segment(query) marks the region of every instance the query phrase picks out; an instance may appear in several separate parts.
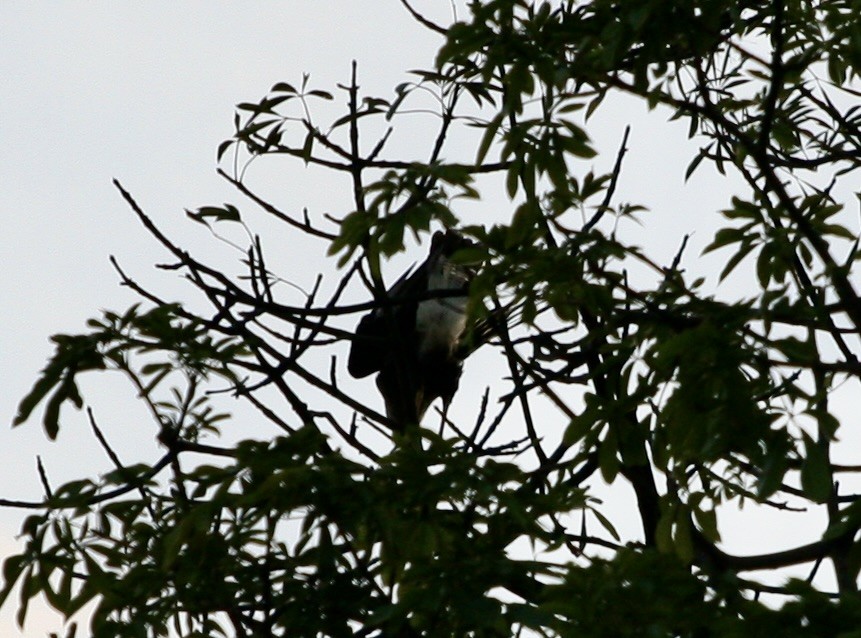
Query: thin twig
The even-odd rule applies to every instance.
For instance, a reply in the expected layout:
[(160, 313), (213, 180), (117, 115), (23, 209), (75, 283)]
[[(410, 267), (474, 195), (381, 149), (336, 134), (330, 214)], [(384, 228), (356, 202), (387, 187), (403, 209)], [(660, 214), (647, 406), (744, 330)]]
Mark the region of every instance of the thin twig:
[(611, 175), (611, 179), (602, 202), (590, 220), (583, 226), (582, 231), (587, 232), (593, 228), (598, 223), (605, 213), (609, 211), (612, 198), (615, 192), (619, 175), (621, 174), (622, 162), (627, 151), (627, 143), (630, 132), (630, 125), (627, 125), (624, 132), (622, 141), (618, 150), (613, 170)]

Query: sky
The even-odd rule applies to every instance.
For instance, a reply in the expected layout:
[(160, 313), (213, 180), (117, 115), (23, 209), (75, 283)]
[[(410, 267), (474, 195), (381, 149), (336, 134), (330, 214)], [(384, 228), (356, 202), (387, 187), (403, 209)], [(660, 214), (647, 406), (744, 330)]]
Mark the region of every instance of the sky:
[[(397, 0), (346, 2), (338, 0), (180, 3), (152, 0), (146, 3), (86, 2), (40, 3), (0, 2), (0, 258), (2, 262), (0, 320), (0, 376), (0, 497), (31, 500), (41, 495), (34, 457), (39, 454), (54, 485), (105, 466), (106, 461), (89, 432), (85, 415), (67, 410), (59, 440), (47, 443), (37, 419), (11, 430), (18, 401), (29, 389), (52, 350), (48, 335), (80, 332), (103, 309), (123, 310), (137, 299), (121, 286), (107, 258), (113, 254), (128, 273), (170, 297), (181, 299), (188, 290), (176, 277), (152, 268), (168, 257), (140, 226), (110, 182), (118, 178), (153, 218), (182, 244), (219, 259), (232, 250), (186, 219), (183, 210), (238, 200), (236, 192), (215, 173), (217, 144), (231, 135), (234, 104), (260, 99), (276, 81), (299, 82), (306, 71), (313, 85), (328, 90), (349, 81), (351, 60), (357, 61), (362, 89), (388, 98), (410, 69), (429, 66), (440, 40), (414, 23)], [(736, 185), (720, 176), (698, 175), (685, 186), (682, 176), (693, 147), (685, 141), (684, 127), (629, 101), (619, 100), (596, 117), (591, 132), (605, 154), (596, 159), (595, 170), (610, 170), (625, 124), (632, 124), (631, 148), (619, 188), (620, 200), (645, 201), (652, 210), (648, 226), (658, 260), (669, 263), (684, 233), (693, 230), (691, 255), (708, 243), (715, 221), (696, 219), (700, 211), (716, 211), (726, 204)], [(349, 200), (348, 184), (324, 175), (281, 166), (261, 170), (259, 179), (273, 197), (296, 210), (336, 211)], [(143, 415), (126, 386), (108, 378), (93, 383), (95, 417), (110, 430), (120, 455), (154, 447), (151, 430), (137, 426)], [(275, 258), (303, 285), (314, 281), (324, 255), (320, 246), (285, 244)], [(0, 613), (2, 636), (40, 636), (59, 627), (56, 617), (37, 609), (23, 633), (17, 633), (9, 606)], [(22, 512), (0, 510), (0, 556), (13, 550)], [(507, 201), (502, 193), (471, 206), (476, 215), (506, 214)], [(429, 0), (414, 3), (443, 23), (451, 17), (449, 4)], [(258, 219), (259, 227), (277, 234), (270, 246), (279, 247), (277, 231)], [(775, 545), (769, 537), (759, 549)], [(409, 137), (400, 147), (409, 152)]]

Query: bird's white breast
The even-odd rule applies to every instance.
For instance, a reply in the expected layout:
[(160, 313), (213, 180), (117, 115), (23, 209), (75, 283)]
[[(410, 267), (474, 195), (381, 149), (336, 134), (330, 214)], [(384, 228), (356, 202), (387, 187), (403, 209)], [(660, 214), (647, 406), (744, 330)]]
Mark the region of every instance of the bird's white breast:
[[(464, 295), (425, 300), (418, 303), (416, 318), (416, 329), (420, 336), (420, 354), (439, 349), (445, 350), (449, 355), (453, 352), (466, 327), (466, 307), (467, 299)], [(428, 290), (455, 290), (463, 285), (465, 277), (444, 267), (441, 272), (431, 273), (428, 284)]]

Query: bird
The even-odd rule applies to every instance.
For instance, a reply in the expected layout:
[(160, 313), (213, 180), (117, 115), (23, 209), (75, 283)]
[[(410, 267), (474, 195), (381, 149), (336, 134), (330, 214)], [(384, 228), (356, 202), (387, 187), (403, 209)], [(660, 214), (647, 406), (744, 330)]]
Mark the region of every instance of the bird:
[(412, 425), (418, 425), (430, 405), (437, 399), (442, 399), (444, 415), (459, 385), (464, 359), (471, 349), (466, 348), (468, 287), (475, 274), (475, 267), (451, 261), (453, 253), (476, 245), (454, 229), (434, 233), (427, 259), (416, 269), (405, 272), (386, 293), (386, 301), (361, 318), (356, 328), (348, 359), (348, 372), (355, 378), (363, 378), (377, 372), (376, 384), (385, 402), (387, 416), (393, 429), (401, 431)]

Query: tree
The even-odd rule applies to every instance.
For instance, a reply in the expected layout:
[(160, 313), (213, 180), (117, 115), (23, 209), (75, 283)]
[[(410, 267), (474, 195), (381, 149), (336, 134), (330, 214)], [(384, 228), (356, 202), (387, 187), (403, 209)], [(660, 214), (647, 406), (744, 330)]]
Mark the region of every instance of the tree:
[[(861, 114), (854, 103), (861, 48), (860, 4), (853, 0), (821, 2), (534, 2), (503, 0), (471, 3), (467, 20), (442, 28), (402, 1), (406, 9), (444, 40), (435, 63), (384, 97), (361, 95), (356, 74), (344, 88), (348, 110), (324, 124), (313, 113), (334, 95), (309, 84), (277, 83), (262, 100), (237, 105), (236, 134), (219, 147), (219, 158), (233, 157), (234, 170), (220, 172), (243, 195), (302, 239), (326, 242), (339, 270), (334, 282), (321, 278), (300, 306), (282, 302), (283, 278), (267, 268), (263, 239), (251, 236), (239, 277), (200, 261), (158, 228), (119, 182), (116, 188), (147, 231), (170, 253), (172, 264), (210, 304), (205, 312), (167, 301), (116, 266), (122, 282), (140, 294), (140, 305), (92, 320), (88, 334), (54, 336), (56, 351), (20, 407), (20, 424), (41, 404), (46, 435), (56, 437), (64, 404), (84, 407), (77, 376), (95, 370), (124, 373), (150, 410), (164, 456), (129, 465), (118, 459), (94, 417), (91, 425), (117, 470), (53, 488), (37, 503), (4, 503), (34, 510), (22, 526), (27, 548), (4, 562), (2, 598), (21, 586), (20, 619), (38, 594), (69, 617), (93, 600), (92, 634), (99, 636), (200, 635), (544, 635), (621, 636), (858, 635), (859, 497), (848, 488), (854, 472), (851, 419), (841, 419), (834, 403), (857, 391), (861, 303), (856, 290), (857, 230), (845, 208), (861, 158)], [(506, 389), (498, 402), (475, 400), (475, 414), (397, 430), (345, 380), (345, 349), (360, 314), (389, 306), (384, 261), (402, 250), (408, 231), (422, 240), (431, 228), (456, 226), (476, 243), (463, 258), (484, 264), (470, 285), (470, 323), (490, 327), (490, 345), (505, 364)], [(627, 220), (649, 221), (641, 206), (616, 202), (628, 135), (606, 173), (590, 172), (589, 118), (622, 93), (685, 122), (698, 147), (686, 175), (709, 168), (740, 175), (747, 187), (718, 212), (725, 221), (706, 250), (723, 256), (722, 273), (700, 275), (682, 237), (676, 256), (666, 264), (636, 245)], [(247, 184), (246, 165), (282, 155), (347, 177), (355, 209), (338, 218), (285, 214)], [(812, 527), (809, 541), (787, 550), (757, 555), (732, 554), (721, 541), (722, 521), (743, 504), (794, 512)], [(215, 446), (202, 437), (243, 428), (218, 410), (218, 397), (226, 392), (239, 397), (273, 428), (272, 438)], [(407, 117), (432, 105), (437, 131), (424, 155), (391, 158), (387, 148)], [(596, 494), (603, 482), (632, 489), (641, 533), (621, 537)], [(492, 188), (506, 188), (512, 210), (494, 224), (457, 216), (460, 199), (481, 199)], [(245, 213), (229, 203), (188, 212), (201, 224), (242, 224)], [(765, 585), (757, 575), (810, 564), (810, 578)], [(450, 138), (477, 133), (473, 157), (449, 158)], [(732, 276), (748, 286), (740, 296), (717, 286)], [(833, 565), (833, 584), (815, 578), (822, 564)], [(827, 515), (825, 525), (808, 522), (818, 509)]]

